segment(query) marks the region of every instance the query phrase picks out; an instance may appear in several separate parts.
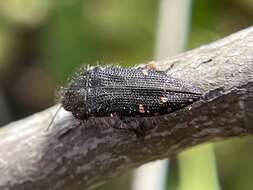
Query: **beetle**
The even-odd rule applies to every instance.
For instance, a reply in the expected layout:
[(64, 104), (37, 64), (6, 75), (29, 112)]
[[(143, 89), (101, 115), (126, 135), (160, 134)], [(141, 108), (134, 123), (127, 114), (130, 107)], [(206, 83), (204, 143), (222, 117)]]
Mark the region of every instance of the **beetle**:
[(161, 115), (175, 111), (184, 107), (200, 99), (202, 94), (200, 90), (191, 84), (176, 78), (171, 77), (164, 72), (158, 71), (152, 67), (153, 68), (124, 68), (117, 66), (105, 65), (107, 66), (96, 66), (84, 69), (77, 73), (67, 85), (59, 91), (59, 101), (65, 110), (72, 112), (73, 116), (80, 120), (86, 120), (92, 117), (101, 117), (110, 116), (120, 118), (113, 127), (128, 130), (140, 131), (151, 128), (149, 122), (145, 123), (146, 119), (134, 126), (129, 125), (128, 117), (147, 117), (157, 115)]

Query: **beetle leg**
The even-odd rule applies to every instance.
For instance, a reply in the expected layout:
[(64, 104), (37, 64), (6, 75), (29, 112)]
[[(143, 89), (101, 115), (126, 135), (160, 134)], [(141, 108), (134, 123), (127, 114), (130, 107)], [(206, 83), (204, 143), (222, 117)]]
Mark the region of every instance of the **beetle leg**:
[(141, 118), (139, 122), (139, 126), (141, 129), (141, 130), (145, 131), (149, 131), (157, 127), (157, 123), (154, 119), (146, 117), (142, 117), (144, 118)]
[(139, 119), (133, 118), (118, 118), (114, 125), (113, 124), (113, 128), (122, 130), (127, 131), (131, 131), (135, 132), (135, 133), (137, 137), (141, 137), (145, 136), (146, 132), (156, 127), (156, 123), (155, 125), (152, 121), (150, 124), (150, 120), (146, 118), (137, 118)]

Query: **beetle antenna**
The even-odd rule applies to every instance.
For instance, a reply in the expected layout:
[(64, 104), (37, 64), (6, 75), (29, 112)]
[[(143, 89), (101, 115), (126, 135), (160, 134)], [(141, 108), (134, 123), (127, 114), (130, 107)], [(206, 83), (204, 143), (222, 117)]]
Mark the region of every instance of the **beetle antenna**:
[(49, 131), (58, 113), (63, 106), (64, 105), (60, 105), (58, 109), (57, 109), (50, 122), (47, 128), (47, 131)]

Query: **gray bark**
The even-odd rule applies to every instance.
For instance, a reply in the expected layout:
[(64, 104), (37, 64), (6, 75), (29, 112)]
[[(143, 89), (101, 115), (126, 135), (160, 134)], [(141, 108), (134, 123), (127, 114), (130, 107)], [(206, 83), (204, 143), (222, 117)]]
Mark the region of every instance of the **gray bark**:
[(154, 120), (158, 123), (158, 127), (151, 131), (142, 138), (137, 138), (133, 132), (125, 133), (112, 127), (115, 118), (92, 118), (85, 122), (78, 121), (62, 109), (58, 114), (51, 130), (46, 130), (57, 108), (53, 107), (29, 117), (12, 123), (0, 129), (0, 189), (16, 189), (20, 190), (39, 189), (87, 189), (97, 186), (110, 178), (118, 175), (131, 168), (137, 167), (149, 161), (170, 157), (174, 155), (188, 147), (218, 139), (224, 139), (228, 137), (247, 135), (253, 133), (253, 26), (214, 43), (196, 49), (179, 55), (173, 58), (155, 63), (160, 70), (167, 70), (167, 73), (173, 76), (193, 83), (203, 89), (204, 93), (203, 99), (181, 110), (167, 115), (147, 118), (151, 121)]

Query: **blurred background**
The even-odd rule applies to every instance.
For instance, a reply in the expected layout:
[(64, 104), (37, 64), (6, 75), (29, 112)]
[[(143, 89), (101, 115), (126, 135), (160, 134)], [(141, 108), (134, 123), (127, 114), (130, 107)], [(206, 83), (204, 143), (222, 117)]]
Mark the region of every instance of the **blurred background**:
[[(154, 51), (156, 44), (156, 34), (158, 29), (159, 1), (155, 0), (121, 1), (111, 0), (103, 1), (95, 0), (91, 1), (85, 0), (63, 0), (59, 1), (43, 0), (9, 0), (0, 2), (0, 126), (42, 110), (54, 104), (54, 89), (65, 82), (81, 64), (119, 64), (123, 66), (129, 66), (149, 61), (154, 58)], [(211, 145), (213, 150), (209, 152), (210, 145), (202, 145), (184, 152), (170, 162), (170, 170), (166, 178), (166, 190), (183, 190), (192, 189), (253, 190), (253, 165), (251, 164), (253, 159), (252, 138), (248, 137), (240, 139), (233, 139)], [(253, 25), (253, 0), (192, 0), (190, 4), (190, 11), (187, 31), (188, 35), (186, 49), (191, 49), (216, 40), (240, 30)], [(113, 179), (103, 186), (96, 190), (115, 190), (119, 188), (126, 190), (131, 189), (132, 179), (132, 172), (130, 171), (120, 177)]]

